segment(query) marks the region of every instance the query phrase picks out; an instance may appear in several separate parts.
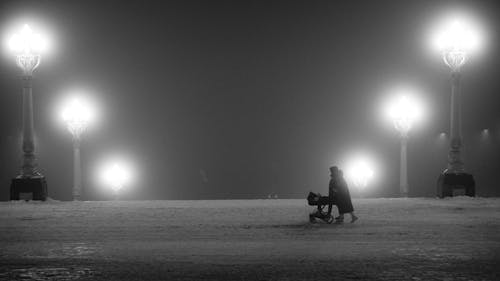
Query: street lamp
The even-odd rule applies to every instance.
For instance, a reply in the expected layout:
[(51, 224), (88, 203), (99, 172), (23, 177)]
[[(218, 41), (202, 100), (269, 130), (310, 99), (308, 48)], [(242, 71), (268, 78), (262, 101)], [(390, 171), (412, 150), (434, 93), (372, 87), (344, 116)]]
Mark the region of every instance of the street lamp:
[(101, 181), (106, 185), (112, 189), (115, 199), (117, 199), (119, 193), (125, 186), (131, 182), (132, 178), (132, 172), (129, 166), (125, 163), (117, 161), (114, 161), (107, 164), (102, 168), (101, 173)]
[(443, 28), (433, 37), (434, 44), (442, 54), (443, 59), (445, 63), (451, 70), (451, 103), (450, 126), (450, 144), (447, 168), (439, 175), (437, 192), (439, 197), (452, 196), (454, 188), (465, 188), (467, 196), (475, 196), (475, 184), (473, 176), (465, 172), (462, 151), (463, 145), (461, 125), (460, 84), (461, 69), (468, 59), (470, 52), (477, 50), (480, 45), (480, 38), (479, 34), (472, 26), (459, 19), (454, 19), (445, 23)]
[(33, 72), (40, 64), (41, 54), (47, 47), (47, 42), (44, 37), (38, 34), (34, 33), (28, 25), (24, 25), (20, 33), (13, 35), (8, 43), (11, 50), (16, 55), (16, 63), (23, 71), (22, 77), (23, 85), (23, 129), (22, 140), (23, 162), (20, 174), (13, 179), (11, 185), (11, 200), (19, 200), (20, 193), (32, 193), (34, 200), (46, 200), (47, 196), (47, 186), (45, 178), (38, 170), (35, 152), (33, 106), (32, 88)]
[(415, 120), (420, 117), (420, 109), (417, 103), (406, 96), (401, 96), (388, 106), (388, 116), (392, 121), (395, 128), (400, 134), (401, 147), (400, 154), (400, 195), (407, 198), (409, 189), (407, 170), (407, 143), (409, 135), (409, 132)]
[(372, 166), (368, 160), (360, 157), (354, 159), (347, 165), (346, 174), (347, 179), (356, 187), (359, 192), (364, 191), (368, 185), (368, 182), (373, 179), (374, 173)]
[(92, 119), (93, 113), (90, 106), (80, 100), (75, 98), (65, 106), (62, 112), (62, 118), (66, 124), (69, 131), (73, 137), (74, 163), (73, 193), (73, 200), (80, 200), (82, 193), (82, 177), (80, 153), (81, 134), (85, 131), (89, 123)]

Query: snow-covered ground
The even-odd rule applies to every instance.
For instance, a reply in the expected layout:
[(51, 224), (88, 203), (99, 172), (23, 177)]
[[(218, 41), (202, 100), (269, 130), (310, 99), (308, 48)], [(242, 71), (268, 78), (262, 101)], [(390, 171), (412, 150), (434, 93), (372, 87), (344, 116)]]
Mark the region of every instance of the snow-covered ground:
[(354, 205), (360, 220), (353, 224), (347, 223), (340, 225), (308, 222), (308, 213), (313, 209), (303, 200), (231, 200), (209, 201), (39, 202), (0, 202), (0, 280), (266, 280), (500, 280), (500, 198), (475, 198), (457, 197), (450, 199), (354, 199)]

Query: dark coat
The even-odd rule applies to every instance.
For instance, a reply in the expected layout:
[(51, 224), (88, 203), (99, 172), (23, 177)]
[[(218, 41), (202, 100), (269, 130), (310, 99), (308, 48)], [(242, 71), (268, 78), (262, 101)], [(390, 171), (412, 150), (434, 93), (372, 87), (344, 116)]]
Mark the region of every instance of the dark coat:
[(337, 177), (330, 180), (329, 185), (329, 196), (335, 198), (334, 201), (338, 208), (340, 214), (349, 213), (354, 211), (352, 203), (351, 198), (347, 184), (343, 177)]

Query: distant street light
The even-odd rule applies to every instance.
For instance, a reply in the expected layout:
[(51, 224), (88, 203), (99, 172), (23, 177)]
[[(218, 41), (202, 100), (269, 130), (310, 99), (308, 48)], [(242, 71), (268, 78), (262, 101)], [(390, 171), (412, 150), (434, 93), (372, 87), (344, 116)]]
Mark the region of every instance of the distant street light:
[(414, 122), (420, 115), (420, 109), (417, 103), (416, 103), (405, 96), (401, 96), (391, 104), (388, 109), (388, 114), (393, 123), (395, 128), (400, 134), (401, 145), (400, 158), (400, 195), (407, 198), (409, 189), (407, 170), (407, 141), (409, 136), (408, 134)]
[(92, 120), (93, 114), (92, 110), (89, 106), (78, 99), (74, 99), (63, 109), (62, 118), (66, 123), (68, 129), (73, 137), (74, 163), (73, 191), (72, 192), (73, 200), (80, 200), (82, 193), (82, 175), (80, 153), (81, 134), (85, 131), (88, 125)]
[(47, 196), (47, 186), (45, 178), (38, 170), (35, 152), (33, 106), (32, 87), (33, 71), (39, 66), (41, 58), (41, 53), (47, 48), (47, 40), (39, 34), (35, 34), (28, 25), (24, 25), (20, 33), (13, 35), (8, 43), (11, 50), (16, 55), (16, 62), (23, 72), (22, 78), (23, 84), (23, 131), (22, 140), (23, 162), (20, 175), (13, 179), (11, 185), (11, 200), (19, 200), (20, 193), (32, 193), (32, 200), (46, 200)]
[(465, 172), (462, 151), (463, 144), (461, 124), (460, 85), (460, 69), (465, 64), (468, 59), (470, 52), (477, 50), (480, 47), (481, 39), (478, 32), (469, 24), (464, 23), (463, 20), (455, 19), (445, 23), (444, 27), (434, 36), (434, 44), (442, 54), (443, 59), (446, 65), (450, 67), (451, 73), (451, 107), (450, 130), (450, 147), (448, 155), (448, 162), (447, 167), (439, 177), (438, 184), (438, 197), (453, 196), (453, 188), (466, 188), (466, 195), (475, 196), (475, 183), (472, 175)]
[(481, 132), (481, 136), (484, 141), (486, 139), (489, 138), (490, 134), (489, 129), (483, 129)]
[(448, 137), (446, 133), (442, 132), (436, 137), (436, 141), (435, 142), (437, 146), (441, 149), (442, 148), (444, 148), (447, 143)]
[(101, 173), (101, 179), (105, 185), (109, 186), (113, 191), (116, 200), (118, 197), (119, 193), (125, 186), (131, 182), (132, 176), (132, 172), (129, 166), (124, 163), (115, 161), (107, 164), (102, 168)]
[(363, 158), (356, 158), (351, 161), (348, 165), (346, 171), (346, 177), (354, 186), (360, 192), (364, 191), (368, 185), (368, 182), (373, 178), (374, 174), (373, 168), (370, 162)]

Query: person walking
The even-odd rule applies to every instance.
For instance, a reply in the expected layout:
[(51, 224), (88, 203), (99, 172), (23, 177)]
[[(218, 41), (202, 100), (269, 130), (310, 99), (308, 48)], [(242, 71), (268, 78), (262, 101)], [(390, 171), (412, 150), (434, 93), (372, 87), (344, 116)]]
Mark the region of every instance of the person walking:
[(347, 184), (343, 176), (343, 173), (338, 167), (334, 166), (330, 168), (330, 176), (331, 178), (329, 184), (329, 195), (332, 199), (335, 198), (335, 202), (337, 206), (339, 212), (339, 216), (335, 218), (336, 223), (343, 223), (344, 219), (344, 214), (348, 213), (351, 217), (351, 223), (354, 223), (358, 218), (354, 213), (354, 209), (352, 203), (351, 198)]

